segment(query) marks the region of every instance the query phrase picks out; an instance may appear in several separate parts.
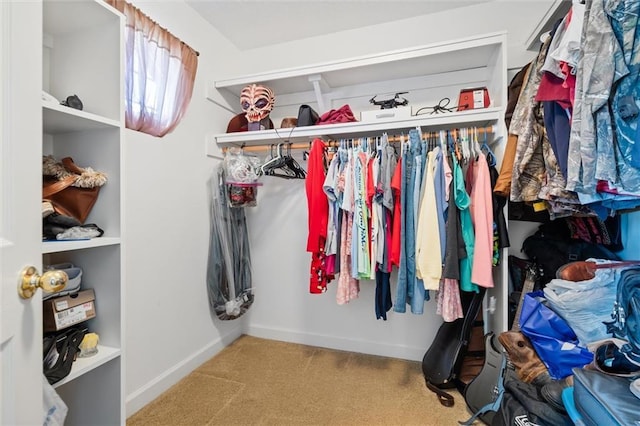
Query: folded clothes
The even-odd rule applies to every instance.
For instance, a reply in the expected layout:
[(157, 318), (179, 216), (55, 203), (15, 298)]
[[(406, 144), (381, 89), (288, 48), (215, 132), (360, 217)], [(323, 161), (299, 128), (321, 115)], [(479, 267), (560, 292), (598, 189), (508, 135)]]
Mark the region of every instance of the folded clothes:
[(67, 229), (57, 234), (56, 237), (57, 240), (65, 240), (86, 239), (90, 238), (99, 237), (103, 235), (104, 231), (94, 224), (84, 224), (86, 225), (75, 226)]

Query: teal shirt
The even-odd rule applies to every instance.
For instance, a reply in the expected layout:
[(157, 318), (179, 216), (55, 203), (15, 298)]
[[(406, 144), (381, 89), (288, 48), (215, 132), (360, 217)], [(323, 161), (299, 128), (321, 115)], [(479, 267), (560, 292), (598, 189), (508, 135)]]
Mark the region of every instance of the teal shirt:
[(453, 163), (454, 195), (456, 205), (460, 211), (461, 230), (467, 254), (467, 257), (460, 260), (460, 290), (470, 292), (479, 292), (478, 285), (471, 283), (472, 268), (475, 237), (470, 210), (470, 198), (466, 191), (462, 170), (455, 156), (453, 156)]

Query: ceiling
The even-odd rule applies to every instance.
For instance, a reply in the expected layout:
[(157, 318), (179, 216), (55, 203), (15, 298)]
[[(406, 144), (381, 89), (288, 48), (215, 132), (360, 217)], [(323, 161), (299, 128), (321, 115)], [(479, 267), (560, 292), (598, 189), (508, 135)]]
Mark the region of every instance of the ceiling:
[(292, 1), (270, 0), (239, 1), (225, 0), (187, 0), (185, 1), (218, 30), (225, 37), (240, 50), (246, 50), (314, 36), (404, 19), (419, 15), (429, 14), (486, 2), (494, 0), (409, 0), (344, 0), (340, 1), (330, 0), (302, 0)]

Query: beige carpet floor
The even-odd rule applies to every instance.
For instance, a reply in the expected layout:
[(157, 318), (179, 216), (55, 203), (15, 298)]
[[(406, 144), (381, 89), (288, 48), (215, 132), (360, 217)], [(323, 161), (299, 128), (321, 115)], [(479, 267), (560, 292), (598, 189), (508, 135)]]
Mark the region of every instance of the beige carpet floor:
[(131, 426), (156, 425), (456, 425), (469, 417), (463, 398), (454, 390), (455, 404), (452, 408), (443, 407), (432, 392), (426, 389), (419, 362), (373, 356), (242, 336), (159, 397), (129, 418), (126, 423)]

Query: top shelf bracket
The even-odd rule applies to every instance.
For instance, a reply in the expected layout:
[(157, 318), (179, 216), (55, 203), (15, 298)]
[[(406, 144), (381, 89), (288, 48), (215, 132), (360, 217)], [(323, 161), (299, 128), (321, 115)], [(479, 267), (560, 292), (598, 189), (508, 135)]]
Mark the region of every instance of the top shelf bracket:
[(324, 87), (325, 93), (329, 88), (328, 86), (320, 74), (313, 74), (308, 77), (308, 82), (312, 83), (318, 106), (320, 111), (326, 111), (324, 100), (322, 94), (322, 90)]

